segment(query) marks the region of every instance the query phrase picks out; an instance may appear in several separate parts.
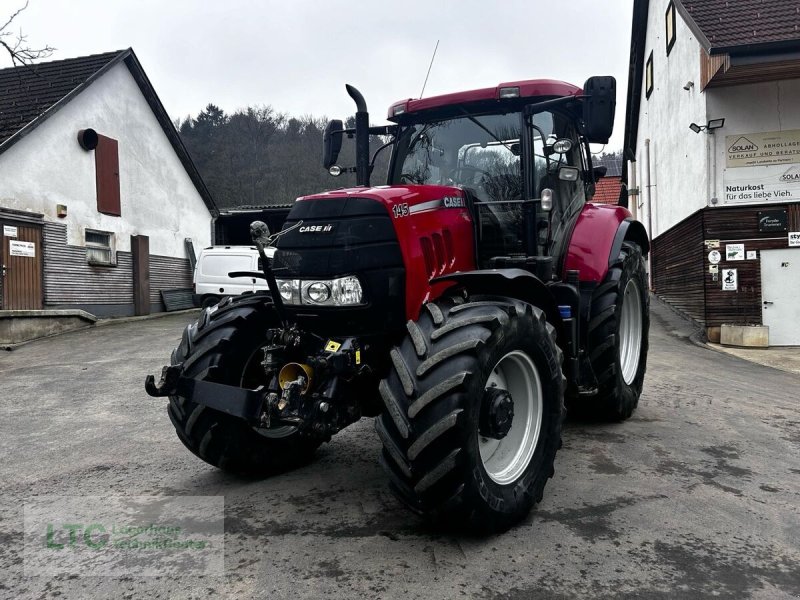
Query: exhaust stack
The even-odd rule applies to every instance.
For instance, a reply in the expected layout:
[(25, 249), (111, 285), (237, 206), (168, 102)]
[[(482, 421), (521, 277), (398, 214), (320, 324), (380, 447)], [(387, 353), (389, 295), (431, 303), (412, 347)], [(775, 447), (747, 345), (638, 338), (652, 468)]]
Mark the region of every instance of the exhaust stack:
[(356, 182), (358, 186), (362, 186), (369, 187), (370, 183), (369, 150), (369, 116), (363, 95), (353, 86), (346, 84), (346, 91), (356, 104), (355, 127), (356, 131), (355, 136), (356, 147), (355, 151), (356, 157)]

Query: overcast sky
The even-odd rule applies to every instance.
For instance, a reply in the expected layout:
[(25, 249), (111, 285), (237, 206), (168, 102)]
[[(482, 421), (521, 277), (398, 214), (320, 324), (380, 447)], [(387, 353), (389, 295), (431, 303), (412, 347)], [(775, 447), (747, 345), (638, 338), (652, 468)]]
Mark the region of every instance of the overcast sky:
[[(488, 86), (519, 79), (554, 78), (580, 85), (591, 75), (614, 75), (617, 79), (618, 118), (608, 150), (622, 147), (632, 0), (447, 0), (341, 1), (289, 0), (202, 0), (32, 0), (15, 22), (33, 47), (48, 44), (57, 49), (52, 59), (76, 57), (132, 46), (172, 119), (196, 114), (210, 101), (228, 111), (250, 105), (267, 104), (290, 114), (343, 118), (355, 111), (343, 85), (353, 83), (365, 95), (373, 123), (384, 123), (388, 106), (396, 100), (419, 96), (437, 39), (441, 40), (424, 96)], [(24, 4), (24, 0), (2, 0), (4, 15)]]

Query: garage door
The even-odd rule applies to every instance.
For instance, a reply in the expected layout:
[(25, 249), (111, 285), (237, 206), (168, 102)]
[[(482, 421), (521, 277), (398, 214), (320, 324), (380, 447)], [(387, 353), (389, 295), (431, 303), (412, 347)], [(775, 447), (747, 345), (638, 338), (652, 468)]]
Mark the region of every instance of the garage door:
[(769, 340), (770, 346), (800, 345), (800, 273), (800, 248), (761, 250), (762, 306), (762, 322), (769, 327)]

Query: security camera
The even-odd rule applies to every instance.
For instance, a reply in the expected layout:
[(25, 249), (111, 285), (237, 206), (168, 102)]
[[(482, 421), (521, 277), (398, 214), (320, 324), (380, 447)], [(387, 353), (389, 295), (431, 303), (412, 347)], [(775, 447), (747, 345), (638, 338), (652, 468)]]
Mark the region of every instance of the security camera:
[(692, 81), (688, 81), (683, 87), (684, 90), (689, 91), (693, 86), (694, 88), (694, 82)]

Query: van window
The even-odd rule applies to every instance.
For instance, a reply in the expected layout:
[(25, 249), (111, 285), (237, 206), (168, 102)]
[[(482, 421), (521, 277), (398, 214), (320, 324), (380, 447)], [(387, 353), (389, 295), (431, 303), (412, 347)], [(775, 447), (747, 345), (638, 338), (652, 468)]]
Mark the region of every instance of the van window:
[(247, 271), (251, 270), (252, 262), (252, 257), (247, 255), (210, 255), (204, 257), (202, 261), (202, 275), (222, 277), (227, 277), (229, 272), (238, 271)]

